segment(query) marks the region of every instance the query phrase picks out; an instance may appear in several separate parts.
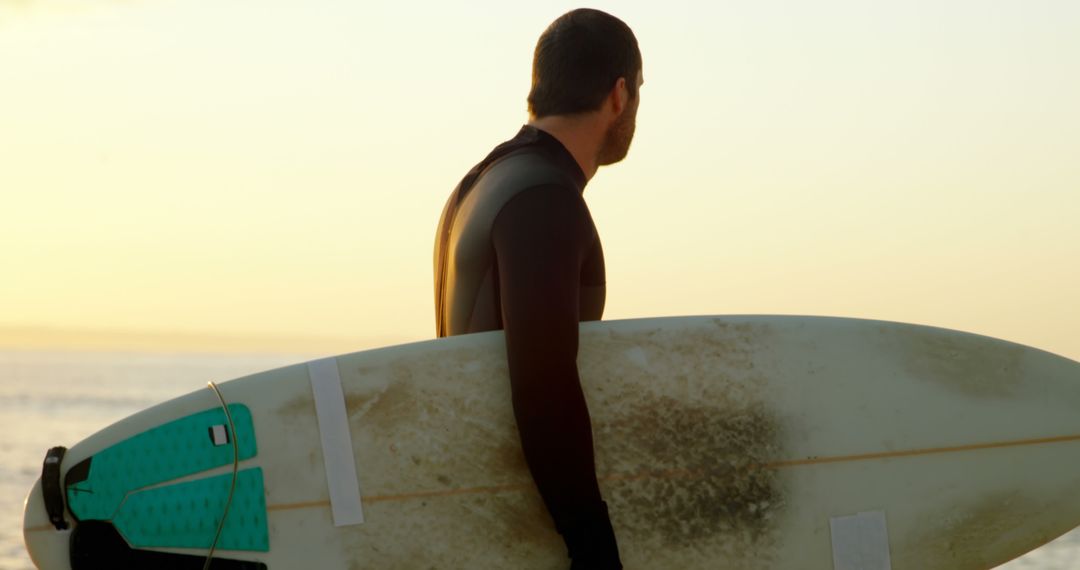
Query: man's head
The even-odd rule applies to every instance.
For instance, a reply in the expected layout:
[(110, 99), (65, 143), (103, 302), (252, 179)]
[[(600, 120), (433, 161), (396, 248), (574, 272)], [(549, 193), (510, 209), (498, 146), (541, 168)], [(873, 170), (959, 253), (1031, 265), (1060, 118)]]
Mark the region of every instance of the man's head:
[(642, 81), (642, 59), (635, 35), (626, 24), (612, 15), (594, 9), (578, 9), (567, 13), (555, 20), (539, 38), (534, 54), (531, 90), (528, 97), (529, 112), (533, 120), (551, 116), (575, 116), (596, 113), (604, 114), (609, 121), (597, 159), (598, 165), (613, 164), (626, 156), (634, 133), (638, 103), (638, 88)]

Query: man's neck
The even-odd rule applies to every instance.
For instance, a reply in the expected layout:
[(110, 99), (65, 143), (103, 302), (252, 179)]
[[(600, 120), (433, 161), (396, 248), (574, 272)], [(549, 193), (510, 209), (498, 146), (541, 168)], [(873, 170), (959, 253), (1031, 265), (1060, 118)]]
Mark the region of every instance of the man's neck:
[(529, 121), (528, 125), (543, 131), (554, 137), (568, 150), (584, 173), (586, 181), (590, 180), (598, 169), (597, 160), (598, 150), (602, 141), (595, 126), (591, 124), (590, 117), (547, 116), (542, 118), (534, 118)]

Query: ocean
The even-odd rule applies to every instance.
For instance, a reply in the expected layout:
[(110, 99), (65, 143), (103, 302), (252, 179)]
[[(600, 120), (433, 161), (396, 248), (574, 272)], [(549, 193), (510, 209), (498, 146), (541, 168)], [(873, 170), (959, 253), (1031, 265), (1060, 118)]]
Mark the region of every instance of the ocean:
[[(304, 355), (226, 355), (16, 351), (0, 351), (0, 430), (5, 436), (0, 443), (0, 570), (33, 570), (22, 543), (22, 509), (25, 495), (39, 475), (45, 451), (55, 445), (70, 446), (105, 426), (152, 405), (195, 390), (205, 389), (207, 381), (220, 382), (248, 374), (308, 360)], [(1041, 548), (998, 568), (1008, 570), (1080, 570), (1080, 533), (1078, 529)]]

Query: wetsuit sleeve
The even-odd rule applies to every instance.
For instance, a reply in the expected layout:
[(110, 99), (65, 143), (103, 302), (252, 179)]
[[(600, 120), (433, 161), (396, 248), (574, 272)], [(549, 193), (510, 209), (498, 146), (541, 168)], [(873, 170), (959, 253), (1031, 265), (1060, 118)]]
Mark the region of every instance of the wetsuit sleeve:
[(579, 324), (579, 294), (582, 264), (596, 236), (580, 196), (570, 189), (556, 186), (539, 186), (521, 192), (502, 208), (492, 228), (514, 411), (527, 464), (540, 493), (573, 559), (573, 569), (621, 569), (615, 537), (596, 480), (591, 424), (576, 365)]

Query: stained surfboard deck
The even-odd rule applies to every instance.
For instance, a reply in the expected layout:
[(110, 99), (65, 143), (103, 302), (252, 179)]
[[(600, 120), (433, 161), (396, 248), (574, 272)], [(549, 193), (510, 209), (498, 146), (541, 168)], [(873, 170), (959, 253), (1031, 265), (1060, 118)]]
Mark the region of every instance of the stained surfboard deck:
[[(869, 320), (783, 316), (641, 318), (582, 324), (578, 365), (592, 417), (598, 473), (627, 568), (987, 569), (1027, 552), (1080, 524), (1080, 364), (1033, 348), (952, 330)], [(214, 558), (263, 564), (269, 569), (458, 568), (565, 569), (565, 552), (525, 468), (511, 409), (502, 332), (491, 332), (383, 348), (265, 372), (220, 384), (230, 415), (211, 390), (198, 391), (140, 412), (72, 446), (62, 462), (70, 528), (59, 532), (48, 522), (39, 481), (27, 497), (24, 532), (30, 555), (41, 570), (70, 569), (70, 548), (79, 548), (83, 568), (119, 549), (204, 558), (221, 516), (236, 464), (237, 484)], [(343, 467), (340, 443), (329, 436), (338, 420), (354, 458)], [(315, 384), (340, 378), (341, 394), (313, 389)]]

